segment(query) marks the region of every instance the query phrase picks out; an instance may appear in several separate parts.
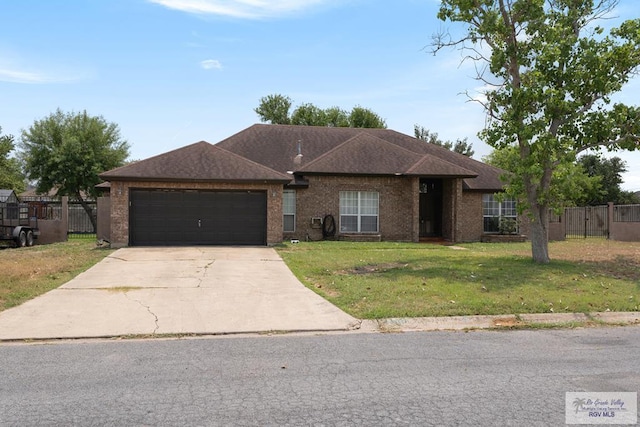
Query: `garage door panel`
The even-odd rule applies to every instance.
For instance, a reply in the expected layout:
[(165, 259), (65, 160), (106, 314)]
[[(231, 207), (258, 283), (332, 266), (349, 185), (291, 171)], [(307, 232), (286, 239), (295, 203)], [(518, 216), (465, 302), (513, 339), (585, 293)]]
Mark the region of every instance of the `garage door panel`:
[(262, 245), (266, 244), (266, 192), (233, 191), (229, 192), (215, 191), (185, 191), (131, 190), (130, 228), (130, 245), (209, 245), (222, 244), (226, 245), (241, 244)]

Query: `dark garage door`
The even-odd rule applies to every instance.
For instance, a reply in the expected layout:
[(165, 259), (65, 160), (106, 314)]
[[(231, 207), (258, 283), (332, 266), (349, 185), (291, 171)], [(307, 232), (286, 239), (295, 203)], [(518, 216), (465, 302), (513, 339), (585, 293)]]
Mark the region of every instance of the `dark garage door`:
[(132, 190), (130, 196), (130, 244), (135, 246), (156, 245), (266, 245), (267, 208), (266, 192), (256, 191), (200, 191)]

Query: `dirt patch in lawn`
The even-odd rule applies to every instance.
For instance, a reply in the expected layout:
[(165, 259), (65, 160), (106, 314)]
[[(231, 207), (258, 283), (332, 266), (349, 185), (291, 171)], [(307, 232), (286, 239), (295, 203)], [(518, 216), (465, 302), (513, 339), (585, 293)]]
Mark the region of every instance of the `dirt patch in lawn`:
[(393, 263), (369, 264), (355, 267), (351, 269), (338, 272), (340, 274), (356, 274), (360, 275), (365, 274), (370, 274), (383, 273), (395, 269), (407, 268), (409, 264), (400, 262), (391, 262)]
[(586, 239), (582, 240), (569, 240), (565, 242), (555, 242), (549, 245), (552, 259), (561, 259), (570, 261), (589, 262), (616, 261), (620, 259), (627, 259), (631, 262), (640, 263), (640, 242), (621, 242), (602, 239)]
[(593, 266), (599, 273), (607, 275), (613, 278), (624, 279), (640, 280), (640, 242), (620, 242), (601, 239), (586, 239), (584, 240), (572, 240), (564, 242), (557, 242), (550, 245), (550, 255), (553, 260), (561, 260), (575, 262), (581, 264)]

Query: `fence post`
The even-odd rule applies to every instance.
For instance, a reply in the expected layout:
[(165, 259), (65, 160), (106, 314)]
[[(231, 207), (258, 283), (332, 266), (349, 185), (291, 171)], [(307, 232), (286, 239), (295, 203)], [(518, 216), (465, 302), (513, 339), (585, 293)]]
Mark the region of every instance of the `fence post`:
[(614, 224), (613, 225), (614, 219), (614, 203), (612, 202), (608, 202), (607, 221), (607, 239), (611, 239), (612, 235), (614, 232), (613, 228)]
[(68, 227), (69, 217), (68, 219), (69, 212), (68, 205), (69, 197), (67, 196), (62, 196), (61, 199), (61, 219), (63, 227), (63, 230), (65, 230), (65, 241), (69, 240), (68, 239)]

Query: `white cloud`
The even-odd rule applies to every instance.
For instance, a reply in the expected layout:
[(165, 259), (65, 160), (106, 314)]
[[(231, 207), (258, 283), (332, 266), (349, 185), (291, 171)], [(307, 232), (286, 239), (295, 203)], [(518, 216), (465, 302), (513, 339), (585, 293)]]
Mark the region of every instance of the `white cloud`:
[(190, 13), (198, 14), (227, 16), (235, 18), (250, 19), (272, 18), (291, 14), (327, 2), (327, 0), (148, 0), (149, 2), (158, 4), (168, 8)]
[(221, 63), (217, 60), (212, 59), (208, 59), (208, 60), (201, 61), (200, 65), (203, 69), (207, 70), (212, 69), (222, 69), (222, 67)]
[(37, 72), (16, 69), (14, 68), (0, 66), (0, 81), (12, 83), (31, 84), (63, 83), (66, 83), (83, 79), (84, 77), (77, 75), (72, 75), (68, 73), (48, 74)]
[(83, 70), (78, 67), (74, 67), (67, 63), (63, 66), (55, 62), (48, 61), (42, 58), (36, 60), (23, 58), (23, 56), (6, 49), (0, 49), (0, 82), (16, 83), (23, 84), (37, 84), (66, 83), (90, 78), (93, 73), (89, 70)]
[(29, 83), (34, 84), (43, 83), (47, 83), (51, 81), (50, 79), (43, 75), (38, 73), (24, 71), (1, 68), (0, 71), (0, 81), (15, 83)]

